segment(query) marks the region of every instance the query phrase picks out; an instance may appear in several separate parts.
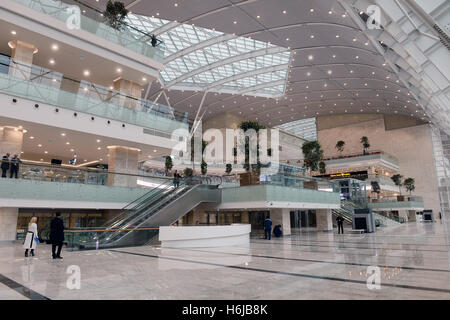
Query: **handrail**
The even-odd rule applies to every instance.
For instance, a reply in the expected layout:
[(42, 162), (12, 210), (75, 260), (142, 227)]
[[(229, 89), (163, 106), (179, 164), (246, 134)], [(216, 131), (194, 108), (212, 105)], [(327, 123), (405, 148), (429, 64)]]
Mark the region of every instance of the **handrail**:
[(79, 229), (70, 229), (64, 230), (64, 232), (71, 233), (77, 233), (96, 232), (101, 232), (120, 231), (132, 231), (151, 230), (159, 230), (159, 226), (158, 228), (152, 228), (154, 227), (148, 228), (143, 227), (139, 228), (135, 228), (117, 229), (83, 229), (85, 230)]

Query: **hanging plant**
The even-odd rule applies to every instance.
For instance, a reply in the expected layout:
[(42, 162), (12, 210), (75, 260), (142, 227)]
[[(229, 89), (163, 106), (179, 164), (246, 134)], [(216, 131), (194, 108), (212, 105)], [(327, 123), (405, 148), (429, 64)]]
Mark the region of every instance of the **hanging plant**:
[(109, 0), (106, 6), (106, 10), (104, 12), (104, 16), (107, 24), (113, 28), (117, 30), (122, 30), (125, 24), (125, 21), (124, 21), (128, 14), (128, 10), (125, 7), (124, 3), (117, 1), (113, 1)]

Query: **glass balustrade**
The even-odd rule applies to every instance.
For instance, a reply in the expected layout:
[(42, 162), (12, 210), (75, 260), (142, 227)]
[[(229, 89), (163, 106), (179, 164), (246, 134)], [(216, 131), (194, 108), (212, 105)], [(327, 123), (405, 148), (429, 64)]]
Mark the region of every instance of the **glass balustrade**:
[[(0, 55), (0, 92), (69, 109), (141, 126), (152, 129), (154, 134), (169, 137), (174, 130), (183, 127), (188, 127), (188, 114), (178, 112), (172, 108), (143, 99), (139, 99), (125, 95), (115, 90), (110, 89), (85, 81), (81, 81), (64, 77), (62, 74), (48, 69), (33, 65), (29, 66), (15, 62), (7, 56)], [(26, 77), (20, 78), (12, 76), (8, 73), (10, 68), (19, 68)], [(60, 89), (69, 87), (71, 91)]]
[[(101, 12), (94, 10), (88, 6), (83, 6), (80, 17), (80, 29), (88, 32), (108, 41), (128, 49), (145, 56), (156, 60), (162, 62), (164, 58), (164, 44), (162, 43), (155, 47), (151, 46), (151, 35), (125, 24), (121, 30), (114, 29), (106, 24)], [(65, 23), (73, 18), (74, 11), (69, 9), (72, 6), (62, 1), (44, 0), (12, 0), (22, 5), (54, 18)]]

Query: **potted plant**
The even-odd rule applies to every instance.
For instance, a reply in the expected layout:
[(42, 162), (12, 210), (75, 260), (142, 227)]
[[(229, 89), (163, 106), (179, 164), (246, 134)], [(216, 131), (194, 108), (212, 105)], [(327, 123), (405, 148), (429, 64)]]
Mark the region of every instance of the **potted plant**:
[(391, 179), (394, 183), (395, 185), (399, 187), (399, 191), (400, 195), (397, 196), (397, 201), (404, 201), (404, 197), (401, 194), (401, 186), (403, 185), (402, 180), (403, 176), (399, 174), (396, 174), (392, 176)]
[(377, 199), (375, 200), (378, 200), (381, 189), (379, 183), (376, 181), (371, 181), (372, 192), (377, 194)]
[[(247, 173), (241, 173), (240, 175), (241, 185), (248, 185), (259, 184), (259, 180), (260, 170), (262, 166), (261, 162), (259, 160), (259, 150), (260, 146), (257, 142), (256, 151), (257, 164), (250, 164), (250, 148), (249, 141), (246, 139), (244, 146), (245, 161), (243, 166)], [(245, 121), (239, 124), (239, 128), (245, 132), (248, 130), (253, 129), (257, 134), (260, 129), (264, 129), (266, 127), (254, 121)]]
[(326, 172), (326, 166), (325, 162), (321, 161), (319, 163), (319, 171), (321, 174), (325, 174)]
[(107, 24), (113, 28), (120, 31), (124, 26), (126, 24), (125, 21), (124, 21), (128, 14), (128, 11), (125, 6), (124, 3), (117, 1), (113, 1), (109, 0), (107, 3), (105, 11), (103, 13)]
[(202, 159), (201, 166), (201, 173), (202, 175), (206, 175), (207, 171), (207, 163), (203, 160)]
[(340, 154), (340, 157), (342, 157), (342, 153), (344, 150), (345, 142), (341, 140), (337, 142), (335, 146), (335, 147)]
[(232, 170), (232, 164), (226, 164), (226, 168), (225, 170), (226, 174), (230, 174)]
[(370, 146), (368, 138), (366, 136), (362, 136), (364, 137), (361, 137), (360, 141), (363, 147), (363, 155), (365, 155), (368, 148), (370, 148)]
[[(303, 143), (302, 147), (302, 151), (304, 155), (304, 162), (303, 167), (309, 171), (309, 175), (312, 176), (312, 171), (317, 171), (319, 167), (319, 163), (323, 157), (323, 151), (318, 141), (309, 141)], [(306, 188), (317, 189), (317, 181), (310, 181), (308, 182), (304, 182), (304, 187)]]
[(405, 179), (403, 184), (404, 184), (406, 190), (410, 192), (410, 196), (412, 192), (413, 191), (415, 190), (415, 179), (410, 177), (406, 179)]
[(188, 167), (186, 167), (183, 172), (185, 178), (186, 177), (192, 177), (193, 175), (193, 169)]
[(165, 159), (165, 164), (166, 174), (167, 176), (167, 172), (171, 170), (173, 167), (173, 162), (171, 156), (166, 156)]

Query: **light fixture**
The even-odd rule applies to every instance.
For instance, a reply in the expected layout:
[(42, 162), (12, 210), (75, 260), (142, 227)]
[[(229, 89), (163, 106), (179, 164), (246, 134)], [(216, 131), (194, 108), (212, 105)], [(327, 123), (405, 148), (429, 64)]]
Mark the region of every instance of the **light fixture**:
[(66, 145), (70, 145), (70, 142), (66, 142)]
[(308, 60), (312, 61), (314, 57), (312, 56), (314, 55), (309, 55), (308, 58)]
[(122, 71), (122, 69), (120, 68), (118, 68), (116, 69), (117, 73), (121, 73)]
[(282, 13), (285, 14), (288, 12), (285, 10), (283, 10)]
[(42, 147), (42, 144), (38, 144), (38, 147)]
[(102, 141), (99, 139), (97, 139), (96, 142), (99, 143)]
[(12, 35), (16, 35), (17, 34), (15, 30), (12, 30), (11, 33)]
[(84, 70), (83, 74), (85, 75), (83, 76), (87, 76), (86, 77), (90, 75), (90, 71), (88, 70)]
[(34, 136), (31, 136), (28, 138), (33, 139), (34, 139)]
[(147, 81), (147, 78), (145, 77), (142, 78), (143, 81)]
[(49, 63), (53, 65), (54, 63), (55, 65), (55, 60), (54, 59), (50, 59), (49, 62)]
[(57, 51), (59, 48), (60, 47), (56, 44), (53, 44), (51, 47), (53, 51)]
[(332, 70), (328, 70), (327, 72), (329, 75), (332, 74)]
[(314, 35), (310, 35), (310, 38), (313, 39), (314, 37)]
[(61, 133), (61, 136), (66, 136), (66, 134), (65, 133)]

